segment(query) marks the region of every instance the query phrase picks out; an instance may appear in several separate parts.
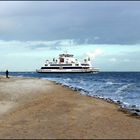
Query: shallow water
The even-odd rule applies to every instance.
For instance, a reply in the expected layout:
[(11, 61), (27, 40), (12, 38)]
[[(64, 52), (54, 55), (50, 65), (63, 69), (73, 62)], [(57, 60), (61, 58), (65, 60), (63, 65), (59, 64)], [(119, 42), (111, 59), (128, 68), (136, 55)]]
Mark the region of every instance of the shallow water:
[[(78, 90), (83, 94), (90, 96), (96, 96), (101, 98), (110, 99), (116, 102), (119, 101), (120, 105), (127, 108), (133, 108), (140, 109), (140, 72), (102, 72), (95, 74), (86, 74), (88, 73), (80, 74), (41, 74), (34, 72), (10, 72), (10, 75), (14, 76), (25, 77), (36, 77), (50, 80), (55, 81), (64, 85)], [(0, 73), (0, 74), (4, 74), (5, 73)]]

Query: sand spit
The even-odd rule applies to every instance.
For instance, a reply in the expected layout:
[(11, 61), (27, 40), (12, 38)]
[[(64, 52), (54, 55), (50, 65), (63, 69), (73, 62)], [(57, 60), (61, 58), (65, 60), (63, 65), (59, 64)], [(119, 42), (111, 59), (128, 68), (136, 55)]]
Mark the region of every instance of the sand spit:
[(1, 78), (0, 79), (0, 138), (15, 138), (26, 139), (33, 138), (31, 139), (55, 138), (59, 139), (66, 138), (71, 139), (92, 138), (90, 139), (99, 138), (111, 138), (113, 139), (118, 138), (122, 139), (125, 138), (129, 139), (140, 138), (140, 119), (133, 117), (126, 113), (120, 112), (118, 106), (104, 101), (100, 99), (97, 99), (81, 95), (77, 92), (67, 88), (60, 85), (55, 84), (46, 80), (29, 78), (15, 78), (13, 77), (9, 79)]
[(8, 79), (1, 77), (0, 80), (0, 113), (2, 116), (2, 112), (4, 113), (8, 111), (5, 111), (13, 108), (12, 106), (16, 107), (17, 106), (23, 104), (24, 104), (29, 101), (32, 101), (32, 99), (36, 99), (38, 95), (39, 97), (40, 95), (40, 88), (41, 90), (41, 94), (42, 94), (46, 93), (46, 89), (49, 90), (49, 82), (47, 81), (44, 82), (44, 80), (37, 80), (30, 78), (18, 78), (12, 77)]

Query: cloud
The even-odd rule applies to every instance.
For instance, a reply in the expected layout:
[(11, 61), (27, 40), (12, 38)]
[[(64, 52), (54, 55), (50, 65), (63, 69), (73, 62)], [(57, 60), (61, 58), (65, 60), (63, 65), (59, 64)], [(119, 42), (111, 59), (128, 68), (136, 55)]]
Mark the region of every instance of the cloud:
[(116, 58), (112, 58), (110, 59), (109, 60), (109, 61), (114, 62), (118, 61), (117, 60)]
[(94, 40), (99, 40), (101, 38), (97, 36), (96, 37), (95, 35)]
[(130, 62), (130, 59), (124, 58), (126, 59), (123, 59), (124, 62)]
[(12, 50), (11, 51), (15, 49), (17, 51), (21, 50), (22, 48), (27, 49), (32, 49), (34, 50), (39, 49), (43, 50), (41, 49), (48, 50), (57, 50), (55, 49), (59, 50), (63, 49), (63, 48), (75, 46), (77, 45), (76, 41), (68, 39), (63, 39), (65, 40), (61, 40), (45, 41), (26, 41), (10, 40), (11, 41), (0, 40), (0, 47), (1, 51), (6, 50), (4, 51), (8, 50)]
[(79, 42), (87, 44), (91, 44), (95, 43), (102, 44), (132, 44), (139, 43), (140, 41), (139, 37), (140, 35), (139, 27), (140, 23), (140, 11), (139, 6), (140, 8), (140, 3), (135, 1), (133, 2), (108, 2), (86, 1), (82, 2), (70, 1), (65, 2), (65, 1), (54, 2), (48, 1), (39, 2), (34, 1), (34, 2), (29, 1), (23, 2), (13, 2), (7, 1), (9, 2), (0, 2), (0, 38), (4, 40), (25, 40), (23, 41), (32, 40), (59, 40), (70, 39), (79, 40)]
[(87, 52), (86, 55), (92, 59), (95, 59), (96, 57), (101, 55), (102, 53), (103, 55), (103, 50), (99, 48), (98, 47), (95, 51), (91, 52)]
[(0, 32), (2, 33), (6, 33), (7, 31), (7, 33), (11, 31), (11, 29), (15, 28), (17, 25), (16, 25), (14, 20), (12, 20), (5, 18), (0, 18)]

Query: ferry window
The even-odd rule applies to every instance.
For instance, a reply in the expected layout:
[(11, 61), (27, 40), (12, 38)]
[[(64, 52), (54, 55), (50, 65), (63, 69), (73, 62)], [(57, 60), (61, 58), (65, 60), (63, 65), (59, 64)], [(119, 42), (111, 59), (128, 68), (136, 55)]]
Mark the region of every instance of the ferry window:
[(79, 64), (76, 64), (76, 66), (79, 66)]
[(60, 62), (64, 62), (64, 58), (60, 58)]

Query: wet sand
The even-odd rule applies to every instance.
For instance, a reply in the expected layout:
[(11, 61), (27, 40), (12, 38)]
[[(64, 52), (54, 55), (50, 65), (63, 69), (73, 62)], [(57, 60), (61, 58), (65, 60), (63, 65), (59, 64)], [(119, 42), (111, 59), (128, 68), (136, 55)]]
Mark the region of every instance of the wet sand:
[(99, 138), (110, 139), (108, 138), (114, 139), (118, 138), (123, 139), (123, 138), (128, 139), (140, 138), (140, 119), (132, 116), (119, 110), (119, 106), (107, 102), (100, 99), (97, 99), (81, 95), (77, 92), (70, 89), (46, 80), (41, 79), (25, 78), (18, 78), (12, 77), (6, 80), (4, 77), (0, 77), (0, 138), (27, 139), (31, 138), (34, 139), (52, 138), (59, 139), (73, 139), (95, 139)]

